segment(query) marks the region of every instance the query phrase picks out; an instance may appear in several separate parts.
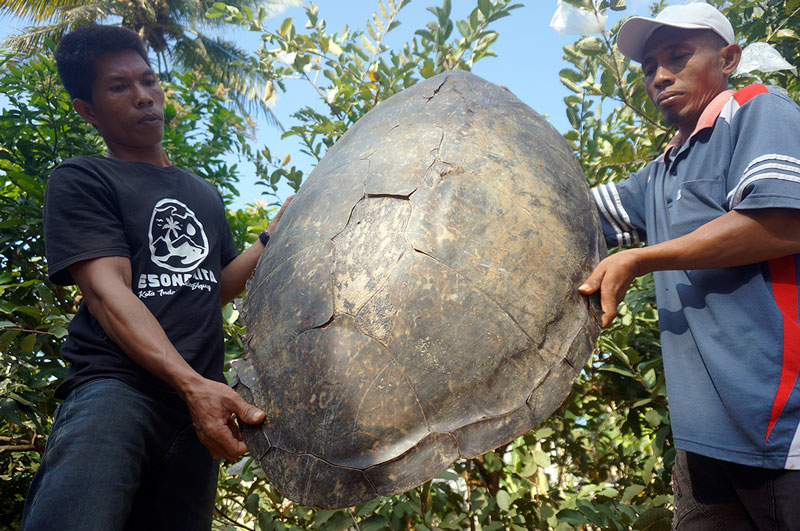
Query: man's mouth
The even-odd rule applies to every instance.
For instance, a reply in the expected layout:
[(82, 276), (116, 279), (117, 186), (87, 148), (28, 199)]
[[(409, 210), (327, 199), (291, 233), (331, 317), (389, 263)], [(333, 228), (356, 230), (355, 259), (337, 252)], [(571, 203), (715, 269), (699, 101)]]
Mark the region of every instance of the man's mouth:
[(154, 114), (148, 114), (138, 120), (139, 123), (149, 125), (162, 122), (163, 119), (161, 115), (153, 113)]
[(657, 103), (659, 107), (665, 106), (669, 106), (675, 103), (682, 94), (678, 92), (666, 92), (659, 95), (657, 99)]

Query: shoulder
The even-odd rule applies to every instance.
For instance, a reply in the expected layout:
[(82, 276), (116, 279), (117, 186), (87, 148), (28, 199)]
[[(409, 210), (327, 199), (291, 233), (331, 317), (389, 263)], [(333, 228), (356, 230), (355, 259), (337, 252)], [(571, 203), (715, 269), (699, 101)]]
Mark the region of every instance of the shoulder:
[(755, 114), (768, 113), (779, 119), (786, 118), (797, 119), (800, 115), (800, 107), (790, 98), (775, 87), (769, 88), (762, 84), (751, 84), (735, 92), (730, 99), (722, 113), (725, 118), (731, 121), (734, 117), (743, 118), (749, 115)]

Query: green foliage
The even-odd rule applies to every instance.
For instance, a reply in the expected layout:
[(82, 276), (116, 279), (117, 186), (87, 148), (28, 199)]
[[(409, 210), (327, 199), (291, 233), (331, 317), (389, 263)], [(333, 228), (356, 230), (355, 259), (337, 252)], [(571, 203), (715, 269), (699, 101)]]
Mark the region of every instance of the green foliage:
[[(285, 19), (276, 32), (263, 28), (265, 13), (216, 2), (207, 12), (207, 16), (218, 17), (262, 33), (262, 46), (257, 53), (259, 69), (283, 90), (285, 78), (300, 78), (311, 84), (328, 112), (322, 113), (309, 106), (304, 107), (292, 115), (301, 122), (287, 130), (285, 137), (297, 136), (305, 153), (319, 160), (328, 148), (357, 120), (381, 101), (423, 79), (450, 69), (469, 70), (477, 60), (495, 55), (490, 46), (497, 38), (497, 32), (489, 28), (491, 23), (508, 15), (522, 4), (512, 4), (510, 0), (480, 1), (466, 20), (451, 21), (451, 0), (445, 0), (441, 7), (428, 7), (434, 19), (416, 33), (412, 41), (392, 51), (384, 42), (387, 34), (400, 24), (399, 13), (410, 0), (379, 0), (378, 9), (367, 22), (366, 32), (346, 27), (337, 33), (328, 33), (325, 20), (319, 16), (319, 8), (310, 2), (306, 9), (305, 31), (298, 31), (292, 18)], [(459, 37), (454, 34), (454, 27), (459, 29)]]
[(46, 279), (41, 214), (44, 187), (50, 170), (62, 160), (81, 153), (98, 153), (102, 145), (95, 132), (72, 111), (68, 97), (63, 93), (52, 61), (44, 57), (28, 65), (16, 66), (7, 55), (0, 62), (8, 73), (0, 79), (0, 88), (9, 100), (9, 108), (0, 114), (0, 201), (2, 205), (0, 225), (0, 350), (3, 354), (0, 381), (0, 482), (0, 525), (12, 523), (9, 519), (18, 514), (33, 472), (37, 466), (55, 406), (52, 394), (64, 371), (58, 353), (76, 304), (76, 290), (52, 285)]

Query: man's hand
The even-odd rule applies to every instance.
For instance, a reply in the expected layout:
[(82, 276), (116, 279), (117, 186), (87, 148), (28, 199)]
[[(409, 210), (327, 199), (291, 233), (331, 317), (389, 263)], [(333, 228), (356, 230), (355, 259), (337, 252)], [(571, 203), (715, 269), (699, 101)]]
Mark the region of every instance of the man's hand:
[(637, 248), (621, 251), (609, 256), (599, 263), (589, 277), (578, 289), (583, 295), (589, 295), (599, 290), (602, 310), (601, 325), (604, 328), (608, 326), (617, 314), (617, 307), (624, 297), (630, 285), (634, 278), (644, 273), (640, 268), (640, 264), (637, 258)]
[(189, 407), (199, 439), (208, 449), (213, 458), (224, 457), (232, 462), (247, 450), (232, 414), (248, 424), (257, 424), (263, 422), (266, 416), (264, 412), (248, 403), (230, 387), (222, 383), (206, 379), (202, 379), (188, 390), (183, 397)]
[(278, 212), (272, 219), (269, 224), (267, 228), (267, 232), (271, 235), (273, 234), (276, 227), (285, 210), (295, 196), (291, 194), (285, 201), (281, 207)]

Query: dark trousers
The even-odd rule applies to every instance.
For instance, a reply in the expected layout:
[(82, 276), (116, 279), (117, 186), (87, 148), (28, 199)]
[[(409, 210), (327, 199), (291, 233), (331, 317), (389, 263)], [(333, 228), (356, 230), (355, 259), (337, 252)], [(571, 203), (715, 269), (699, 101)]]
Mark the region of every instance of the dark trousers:
[(218, 465), (197, 437), (188, 411), (166, 406), (155, 399), (115, 379), (99, 379), (87, 383), (73, 390), (57, 410), (44, 455), (27, 497), (22, 521), (23, 529), (32, 531), (51, 530), (71, 531), (86, 530), (208, 530), (211, 526)]
[(761, 531), (800, 530), (800, 470), (766, 469), (732, 463), (678, 450), (673, 473), (675, 516), (672, 528), (683, 531), (718, 530), (722, 531), (755, 530)]

